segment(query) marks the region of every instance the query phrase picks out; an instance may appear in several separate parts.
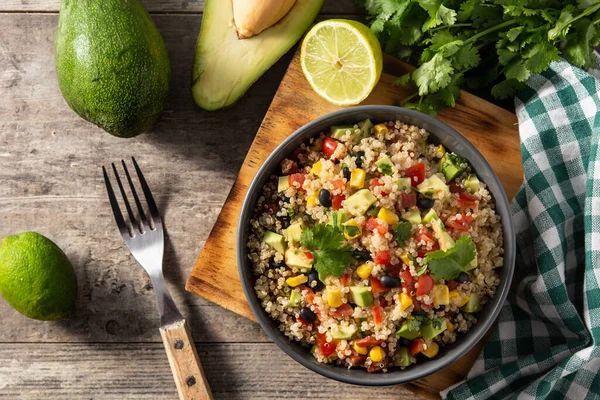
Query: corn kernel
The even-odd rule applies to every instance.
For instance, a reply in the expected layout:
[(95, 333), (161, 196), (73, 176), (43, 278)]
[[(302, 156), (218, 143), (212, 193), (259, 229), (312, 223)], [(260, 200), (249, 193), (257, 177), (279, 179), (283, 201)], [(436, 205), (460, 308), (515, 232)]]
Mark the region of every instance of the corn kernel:
[(389, 225), (394, 225), (398, 223), (399, 221), (399, 217), (392, 211), (386, 208), (381, 208), (376, 217), (384, 221)]
[(326, 292), (327, 300), (329, 307), (334, 308), (336, 308), (342, 305), (343, 303), (341, 295), (340, 288), (333, 286), (328, 286)]
[(316, 194), (307, 199), (307, 207), (310, 208), (315, 207), (317, 203), (317, 199)]
[(458, 303), (460, 300), (460, 295), (457, 291), (453, 290), (451, 291), (449, 291), (449, 298), (450, 302), (454, 303)]
[(409, 266), (411, 265), (411, 261), (409, 257), (407, 252), (405, 251), (404, 250), (400, 256), (400, 258), (405, 265)]
[(379, 139), (383, 139), (384, 135), (388, 133), (389, 131), (387, 126), (385, 123), (381, 123), (374, 126), (375, 134), (375, 136)]
[(318, 176), (322, 170), (322, 164), (320, 160), (314, 164), (310, 171), (311, 174)]
[(448, 305), (449, 303), (449, 289), (447, 285), (441, 284), (439, 284), (434, 286), (433, 297), (433, 301), (434, 307), (436, 307), (442, 305)]
[(401, 293), (400, 296), (400, 302), (402, 311), (406, 310), (406, 309), (412, 305), (413, 305), (413, 302), (410, 296), (405, 293)]
[(362, 230), (354, 218), (342, 224), (342, 228), (345, 238), (349, 240), (354, 239), (358, 237), (362, 234)]
[(356, 189), (360, 189), (364, 187), (364, 185), (366, 177), (366, 173), (363, 169), (359, 168), (356, 168), (351, 171), (350, 187)]
[(288, 286), (295, 287), (302, 284), (307, 282), (308, 280), (307, 276), (303, 274), (295, 276), (286, 279), (286, 283)]
[(451, 320), (446, 319), (446, 327), (448, 332), (453, 333), (455, 328), (454, 329), (454, 325), (449, 321)]
[(367, 347), (364, 347), (358, 346), (356, 342), (353, 342), (353, 348), (358, 354), (365, 355), (369, 352)]
[(443, 145), (440, 144), (436, 149), (435, 152), (435, 156), (438, 158), (443, 158), (446, 153), (446, 151)]
[(467, 303), (468, 303), (470, 296), (468, 295), (466, 295), (460, 298), (460, 302), (458, 303), (458, 307), (462, 307), (463, 306)]
[(422, 351), (422, 355), (423, 354), (429, 358), (433, 358), (434, 357), (438, 354), (439, 350), (439, 346), (436, 342), (432, 342), (427, 348), (427, 349)]
[(358, 275), (361, 279), (368, 279), (371, 274), (373, 267), (372, 265), (365, 263), (361, 265), (356, 269), (357, 276)]
[(378, 362), (382, 361), (385, 357), (385, 351), (379, 346), (375, 346), (370, 350), (369, 355), (370, 357), (373, 362)]

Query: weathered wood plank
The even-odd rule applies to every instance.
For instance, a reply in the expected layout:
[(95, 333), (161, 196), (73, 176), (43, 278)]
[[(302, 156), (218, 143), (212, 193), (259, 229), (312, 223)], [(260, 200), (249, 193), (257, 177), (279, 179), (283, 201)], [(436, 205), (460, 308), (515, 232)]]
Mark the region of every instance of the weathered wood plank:
[[(0, 399), (87, 399), (117, 400), (126, 399), (177, 399), (177, 393), (162, 344), (0, 344)], [(376, 389), (342, 384), (323, 377), (301, 367), (283, 353), (273, 344), (207, 344), (197, 343), (198, 351), (216, 399), (279, 399), (286, 398), (337, 399), (369, 399), (375, 397), (382, 400), (400, 400), (415, 399), (414, 395), (399, 386)]]
[[(189, 0), (185, 1), (173, 0), (142, 0), (148, 11), (152, 13), (199, 13), (203, 12), (205, 0)], [(3, 0), (0, 4), (0, 11), (39, 12), (57, 12), (60, 8), (60, 0)], [(325, 2), (321, 14), (336, 14), (357, 15), (362, 14), (362, 10), (358, 8), (353, 0), (329, 0)]]
[(200, 16), (154, 16), (168, 46), (173, 70), (172, 92), (167, 108), (152, 133), (130, 140), (114, 138), (76, 116), (65, 103), (57, 86), (53, 64), (53, 38), (57, 20), (57, 15), (3, 14), (0, 18), (0, 186), (0, 236), (27, 230), (39, 231), (55, 240), (70, 256), (77, 269), (80, 290), (77, 312), (72, 320), (55, 323), (45, 323), (29, 320), (14, 311), (0, 298), (3, 328), (0, 332), (0, 342), (29, 341), (160, 341), (154, 296), (145, 273), (130, 256), (117, 232), (107, 201), (100, 170), (101, 165), (135, 155), (142, 166), (164, 215), (168, 241), (165, 259), (166, 275), (175, 299), (189, 319), (196, 341), (267, 341), (258, 326), (184, 291), (184, 284), (226, 197), (248, 148), (291, 57), (286, 57), (264, 76), (238, 105), (222, 112), (210, 113), (197, 109), (193, 104), (189, 90), (189, 74)]

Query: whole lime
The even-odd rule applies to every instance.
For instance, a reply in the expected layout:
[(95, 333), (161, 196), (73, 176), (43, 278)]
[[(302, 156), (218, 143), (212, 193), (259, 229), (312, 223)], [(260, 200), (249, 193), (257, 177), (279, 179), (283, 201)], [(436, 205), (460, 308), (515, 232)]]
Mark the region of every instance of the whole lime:
[(72, 265), (62, 250), (54, 243), (39, 233), (31, 232), (26, 232), (3, 238), (0, 247), (0, 294), (14, 309), (30, 318), (41, 320), (55, 320), (65, 318), (74, 311), (77, 294), (77, 281)]

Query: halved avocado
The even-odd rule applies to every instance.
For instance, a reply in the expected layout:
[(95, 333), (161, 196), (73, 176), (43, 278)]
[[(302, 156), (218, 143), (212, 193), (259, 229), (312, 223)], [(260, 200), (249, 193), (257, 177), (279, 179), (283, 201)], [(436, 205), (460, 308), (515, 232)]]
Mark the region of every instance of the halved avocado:
[(230, 105), (240, 98), (255, 81), (298, 41), (319, 13), (324, 0), (297, 0), (288, 13), (278, 22), (258, 35), (245, 39), (239, 39), (233, 19), (232, 0), (206, 0), (199, 37), (197, 42), (192, 77), (192, 94), (197, 105), (206, 110), (216, 110)]

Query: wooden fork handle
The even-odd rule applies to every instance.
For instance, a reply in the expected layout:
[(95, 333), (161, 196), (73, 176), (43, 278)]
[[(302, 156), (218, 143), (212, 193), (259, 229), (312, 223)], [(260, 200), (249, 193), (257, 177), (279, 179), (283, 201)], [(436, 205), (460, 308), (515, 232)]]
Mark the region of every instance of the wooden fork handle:
[(181, 320), (171, 324), (161, 327), (160, 332), (166, 351), (171, 369), (175, 380), (179, 395), (180, 400), (212, 400), (213, 398), (210, 388), (201, 364), (188, 326), (185, 320)]

